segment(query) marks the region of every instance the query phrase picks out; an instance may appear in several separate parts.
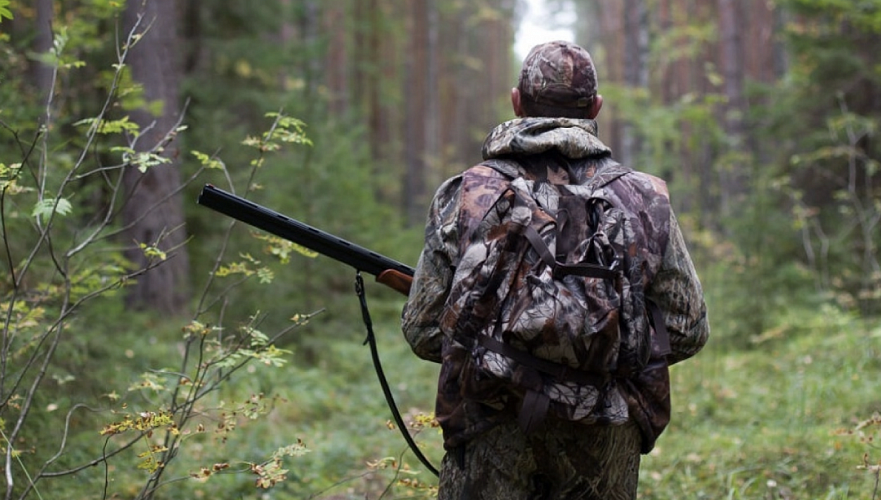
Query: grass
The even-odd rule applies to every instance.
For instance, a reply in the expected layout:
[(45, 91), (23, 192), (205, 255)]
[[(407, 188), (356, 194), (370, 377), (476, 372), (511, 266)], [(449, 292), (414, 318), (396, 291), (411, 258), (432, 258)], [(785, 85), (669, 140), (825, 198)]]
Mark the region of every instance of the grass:
[[(859, 324), (830, 312), (811, 329), (800, 325), (796, 333), (756, 337), (750, 349), (731, 349), (726, 342), (711, 342), (699, 356), (672, 368), (674, 411), (672, 423), (652, 453), (644, 457), (640, 481), (640, 499), (874, 499), (875, 476), (859, 468), (867, 452), (871, 462), (879, 458), (872, 444), (853, 431), (858, 423), (881, 410), (877, 389), (881, 327)], [(368, 347), (361, 345), (360, 318), (351, 318), (352, 339), (332, 345), (316, 368), (289, 367), (275, 388), (287, 399), (265, 423), (258, 424), (245, 439), (253, 445), (269, 448), (293, 439), (303, 439), (313, 452), (290, 463), (290, 479), (269, 498), (380, 498), (394, 477), (393, 470), (368, 467), (385, 458), (402, 460), (419, 474), (402, 476), (433, 485), (434, 479), (407, 450), (402, 437), (386, 425), (390, 417), (370, 364)], [(394, 318), (375, 321), (385, 368), (404, 413), (430, 412), (437, 367), (413, 357), (399, 333)], [(419, 440), (431, 460), (438, 464), (442, 454), (438, 432), (432, 428), (419, 434)], [(430, 492), (397, 486), (385, 498), (430, 498)]]
[[(871, 441), (854, 430), (858, 423), (881, 411), (877, 388), (881, 326), (864, 324), (827, 310), (824, 317), (805, 326), (753, 338), (748, 349), (736, 349), (716, 338), (698, 356), (672, 368), (674, 414), (672, 422), (653, 452), (643, 458), (640, 479), (640, 499), (871, 499), (876, 496), (875, 475), (859, 468), (867, 452), (871, 463), (880, 459)], [(417, 479), (423, 486), (435, 484), (435, 479), (408, 450), (401, 436), (387, 425), (391, 418), (370, 363), (369, 349), (362, 345), (363, 325), (356, 316), (333, 327), (352, 330), (350, 335), (329, 345), (311, 368), (294, 363), (283, 370), (264, 374), (257, 372), (242, 386), (270, 388), (283, 399), (266, 420), (254, 422), (223, 446), (255, 457), (301, 438), (312, 452), (287, 462), (288, 480), (263, 494), (255, 491), (247, 475), (232, 476), (212, 484), (190, 484), (184, 488), (194, 498), (216, 496), (219, 490), (237, 493), (237, 498), (323, 498), (327, 499), (432, 498), (431, 490), (398, 485), (388, 489), (395, 479)], [(385, 369), (403, 413), (412, 414), (431, 412), (437, 366), (415, 358), (399, 333), (394, 312), (398, 302), (377, 303), (374, 321)], [(440, 436), (436, 429), (424, 429), (416, 437), (432, 462), (438, 464), (442, 455)], [(395, 467), (411, 468), (413, 473), (400, 473)]]
[[(640, 499), (875, 499), (875, 474), (859, 466), (878, 464), (880, 456), (873, 442), (878, 423), (858, 431), (857, 425), (881, 411), (877, 377), (881, 363), (881, 324), (865, 324), (832, 310), (819, 309), (803, 315), (796, 326), (783, 325), (740, 342), (726, 338), (724, 331), (715, 331), (708, 346), (698, 356), (672, 368), (674, 418), (653, 452), (643, 458), (640, 476)], [(409, 451), (398, 430), (389, 425), (391, 418), (371, 364), (369, 348), (363, 344), (365, 331), (357, 310), (344, 303), (331, 321), (317, 321), (296, 335), (310, 341), (309, 353), (295, 352), (288, 364), (278, 370), (260, 366), (239, 374), (205, 405), (245, 401), (255, 393), (274, 401), (268, 414), (254, 420), (242, 417), (234, 431), (223, 437), (209, 432), (188, 441), (165, 477), (179, 479), (163, 488), (160, 498), (327, 499), (431, 498), (436, 480)], [(370, 301), (383, 364), (400, 409), (409, 419), (432, 411), (438, 366), (415, 358), (399, 331), (400, 298), (386, 294)], [(118, 355), (122, 363), (107, 362), (108, 374), (95, 373), (95, 379), (113, 379), (123, 387), (142, 370), (146, 360), (166, 360), (175, 353), (174, 342), (146, 342), (135, 332), (118, 332), (115, 345), (101, 355), (109, 359)], [(280, 448), (300, 441), (311, 451), (303, 456), (283, 457), (286, 480), (267, 490), (257, 489), (247, 464), (265, 461)], [(116, 460), (110, 470), (112, 491), (126, 496), (135, 493), (143, 473), (135, 468), (136, 456), (130, 462)], [(43, 493), (75, 493), (76, 498), (99, 498), (104, 470), (91, 469), (77, 486), (43, 485)], [(436, 428), (419, 429), (416, 441), (436, 466), (442, 457), (441, 436)], [(217, 463), (228, 463), (230, 468), (201, 482), (187, 475)], [(73, 442), (95, 441), (99, 428), (84, 428)], [(153, 324), (144, 328), (156, 331), (162, 328)]]
[(877, 463), (879, 456), (871, 443), (852, 432), (858, 423), (881, 409), (877, 388), (881, 327), (867, 328), (841, 318), (829, 318), (828, 327), (799, 332), (798, 337), (782, 337), (757, 343), (752, 349), (726, 352), (722, 343), (712, 343), (697, 357), (673, 368), (674, 415), (672, 424), (651, 454), (644, 459), (641, 477), (642, 499), (694, 498), (875, 499), (875, 475), (859, 469), (865, 453)]

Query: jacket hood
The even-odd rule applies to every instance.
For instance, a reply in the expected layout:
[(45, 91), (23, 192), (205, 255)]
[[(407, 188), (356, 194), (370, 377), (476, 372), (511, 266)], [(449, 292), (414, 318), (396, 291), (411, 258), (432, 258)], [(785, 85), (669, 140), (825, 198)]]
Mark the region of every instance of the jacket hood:
[(591, 157), (602, 157), (611, 155), (611, 150), (597, 138), (597, 125), (595, 120), (560, 118), (535, 118), (531, 117), (511, 120), (498, 125), (487, 137), (482, 148), (482, 155), (484, 160), (512, 155), (530, 155), (544, 153), (555, 149), (564, 156), (571, 159), (581, 159)]

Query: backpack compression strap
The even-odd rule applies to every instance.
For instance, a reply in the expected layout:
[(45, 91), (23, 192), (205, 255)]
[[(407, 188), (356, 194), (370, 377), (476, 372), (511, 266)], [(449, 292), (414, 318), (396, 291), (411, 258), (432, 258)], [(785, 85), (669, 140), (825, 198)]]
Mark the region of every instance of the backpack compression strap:
[[(603, 392), (611, 380), (611, 376), (604, 377), (597, 374), (572, 368), (566, 365), (550, 361), (537, 357), (487, 335), (479, 335), (477, 341), (480, 346), (513, 360), (522, 366), (531, 370), (549, 375), (556, 380), (575, 382), (583, 386), (592, 386)], [(524, 433), (528, 434), (537, 429), (545, 419), (550, 405), (550, 398), (543, 392), (527, 387), (524, 396), (518, 416), (518, 422)]]
[(538, 253), (540, 257), (553, 271), (553, 275), (555, 279), (560, 279), (565, 276), (569, 275), (605, 279), (614, 279), (616, 266), (609, 267), (587, 263), (580, 263), (568, 264), (557, 261), (546, 244), (539, 234), (532, 226), (527, 226), (525, 230), (524, 234), (532, 246)]
[[(561, 279), (568, 275), (574, 275), (584, 277), (607, 279), (616, 279), (617, 262), (610, 266), (605, 266), (583, 262), (579, 263), (566, 263), (558, 261), (552, 253), (537, 230), (531, 225), (525, 225), (523, 234), (545, 264), (552, 270), (554, 279)], [(517, 190), (513, 188), (512, 192), (520, 204), (528, 206), (528, 203), (524, 196)]]

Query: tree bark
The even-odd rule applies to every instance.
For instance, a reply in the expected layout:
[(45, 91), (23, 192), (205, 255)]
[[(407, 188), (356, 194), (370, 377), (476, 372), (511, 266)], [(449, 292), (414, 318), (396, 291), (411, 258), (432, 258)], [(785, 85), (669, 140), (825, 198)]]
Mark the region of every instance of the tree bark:
[[(624, 33), (626, 34), (623, 65), (624, 81), (632, 93), (648, 87), (649, 16), (647, 7), (644, 0), (624, 0)], [(642, 147), (638, 132), (631, 119), (623, 124), (621, 134), (621, 149), (617, 156), (622, 164), (635, 166)]]
[[(53, 34), (52, 30), (53, 14), (53, 0), (35, 0), (36, 27), (34, 39), (32, 45), (34, 51), (39, 54), (47, 53), (53, 46)], [(52, 91), (53, 68), (46, 64), (37, 60), (31, 60), (31, 78), (39, 94), (41, 102), (47, 102)]]
[(329, 95), (329, 109), (331, 116), (340, 117), (344, 116), (349, 107), (349, 91), (346, 67), (348, 59), (346, 48), (346, 30), (339, 28), (345, 25), (346, 19), (344, 8), (335, 2), (329, 2), (322, 7), (323, 25), (328, 37), (328, 46), (326, 51), (324, 73)]
[[(740, 34), (744, 28), (741, 0), (719, 0), (718, 5), (722, 75), (724, 79), (723, 85), (726, 101), (723, 107), (723, 125), (731, 150), (737, 154), (746, 152), (744, 137), (744, 119), (746, 112), (744, 93), (744, 49)], [(734, 200), (745, 193), (745, 175), (743, 162), (733, 161), (720, 170), (720, 211), (727, 215)]]
[[(601, 0), (597, 6), (599, 33), (598, 44), (602, 45), (602, 50), (595, 50), (591, 53), (597, 68), (599, 89), (601, 94), (604, 82), (621, 84), (624, 80), (623, 71), (625, 37), (623, 3), (619, 0)], [(614, 102), (607, 102), (598, 118), (600, 132), (602, 141), (609, 146), (619, 160), (623, 148), (621, 114), (618, 108), (619, 104)]]
[(428, 85), (426, 76), (429, 72), (429, 60), (428, 53), (429, 41), (428, 30), (430, 5), (422, 0), (410, 0), (409, 11), (412, 24), (408, 26), (409, 40), (409, 52), (407, 59), (405, 73), (404, 97), (406, 110), (404, 129), (405, 146), (404, 151), (405, 170), (404, 193), (404, 206), (407, 225), (419, 225), (424, 223), (425, 209), (422, 202), (426, 192), (426, 167), (425, 160), (426, 134), (426, 107), (428, 95)]
[[(181, 195), (177, 192), (181, 184), (175, 144), (170, 143), (161, 154), (173, 161), (152, 167), (143, 173), (134, 166), (128, 166), (124, 174), (124, 181), (126, 202), (122, 214), (124, 225), (128, 228), (125, 234), (126, 242), (132, 245), (125, 254), (138, 266), (145, 266), (150, 263), (138, 245), (154, 246), (167, 253), (167, 259), (157, 267), (142, 275), (128, 290), (127, 305), (134, 309), (149, 309), (168, 314), (179, 314), (185, 310), (189, 293), (189, 263), (187, 254), (181, 246), (186, 239)], [(130, 1), (123, 16), (127, 34), (143, 15), (138, 31), (144, 35), (130, 51), (128, 62), (133, 80), (143, 85), (144, 98), (147, 103), (162, 102), (161, 112), (156, 117), (147, 109), (134, 110), (130, 116), (142, 129), (135, 146), (138, 151), (152, 150), (172, 131), (179, 120), (181, 66), (178, 60), (178, 13), (175, 0)]]

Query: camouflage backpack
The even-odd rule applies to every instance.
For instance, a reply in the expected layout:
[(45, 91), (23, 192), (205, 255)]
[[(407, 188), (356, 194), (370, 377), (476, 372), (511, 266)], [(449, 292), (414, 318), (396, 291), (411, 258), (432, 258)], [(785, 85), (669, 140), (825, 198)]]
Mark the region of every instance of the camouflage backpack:
[(618, 164), (604, 166), (583, 185), (553, 185), (544, 180), (512, 175), (514, 163), (493, 160), (463, 173), (461, 192), (460, 257), (440, 325), (445, 334), (469, 350), (473, 363), (466, 380), (462, 380), (464, 396), (498, 408), (515, 396), (518, 401), (520, 426), (528, 432), (539, 426), (549, 411), (566, 420), (584, 420), (597, 413), (597, 405), (611, 405), (608, 393), (616, 380), (638, 374), (650, 361), (652, 340), (647, 326), (641, 331), (630, 331), (621, 315), (630, 312), (627, 306), (644, 301), (641, 284), (630, 283), (625, 269), (630, 229), (626, 214), (602, 195), (603, 187), (632, 171)]

